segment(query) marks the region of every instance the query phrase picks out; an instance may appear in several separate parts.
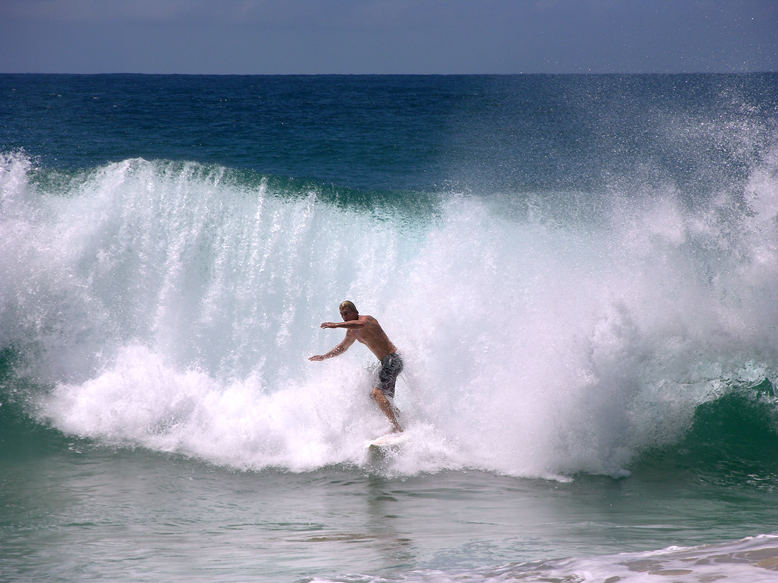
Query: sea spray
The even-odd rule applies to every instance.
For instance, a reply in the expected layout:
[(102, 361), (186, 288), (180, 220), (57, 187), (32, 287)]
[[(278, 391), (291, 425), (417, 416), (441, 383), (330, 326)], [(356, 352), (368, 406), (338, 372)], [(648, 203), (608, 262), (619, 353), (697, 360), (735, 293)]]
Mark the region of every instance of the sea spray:
[(241, 468), (279, 467), (299, 471), (335, 464), (365, 464), (364, 441), (388, 428), (369, 397), (372, 357), (361, 345), (327, 363), (309, 363), (306, 357), (340, 342), (340, 334), (318, 329), (319, 322), (336, 318), (338, 301), (352, 298), (363, 313), (376, 315), (409, 364), (399, 383), (397, 400), (414, 440), (393, 468), (407, 474), (451, 468), (477, 468), (514, 475), (557, 477), (582, 472), (620, 475), (640, 451), (679, 440), (689, 427), (696, 407), (738, 383), (776, 378), (776, 283), (778, 279), (774, 154), (753, 170), (744, 190), (689, 204), (674, 187), (646, 185), (641, 192), (607, 191), (587, 198), (573, 192), (554, 196), (439, 193), (435, 212), (410, 216), (399, 201), (374, 210), (321, 197), (319, 187), (293, 191), (271, 177), (257, 180), (219, 166), (131, 159), (54, 180), (21, 153), (3, 157), (2, 258), (5, 275), (2, 288), (3, 346), (15, 346), (27, 363), (18, 369), (41, 386), (40, 414), (65, 433), (189, 455)]

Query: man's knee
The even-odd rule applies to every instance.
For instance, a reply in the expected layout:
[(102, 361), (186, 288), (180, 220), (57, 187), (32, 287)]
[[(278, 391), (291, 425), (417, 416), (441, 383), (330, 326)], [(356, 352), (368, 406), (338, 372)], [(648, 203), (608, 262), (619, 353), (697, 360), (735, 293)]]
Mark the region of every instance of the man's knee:
[(393, 395), (388, 395), (382, 390), (378, 387), (374, 387), (372, 392), (372, 396), (375, 401), (379, 403), (385, 403), (390, 406), (393, 406), (392, 400), (389, 398), (392, 397), (393, 399)]

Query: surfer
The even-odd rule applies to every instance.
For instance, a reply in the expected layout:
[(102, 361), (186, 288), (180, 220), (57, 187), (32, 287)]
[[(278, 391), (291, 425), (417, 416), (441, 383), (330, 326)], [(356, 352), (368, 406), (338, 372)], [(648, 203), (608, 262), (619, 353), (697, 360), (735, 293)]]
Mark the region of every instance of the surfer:
[(309, 361), (320, 361), (340, 355), (344, 352), (357, 340), (369, 348), (381, 363), (376, 386), (372, 389), (372, 396), (392, 424), (394, 433), (404, 431), (398, 422), (396, 412), (390, 400), (394, 398), (396, 378), (403, 369), (403, 363), (394, 345), (389, 339), (375, 318), (368, 315), (360, 315), (353, 302), (347, 300), (340, 304), (339, 309), (343, 322), (325, 322), (321, 324), (321, 328), (346, 328), (346, 336), (342, 342), (325, 354), (310, 356)]

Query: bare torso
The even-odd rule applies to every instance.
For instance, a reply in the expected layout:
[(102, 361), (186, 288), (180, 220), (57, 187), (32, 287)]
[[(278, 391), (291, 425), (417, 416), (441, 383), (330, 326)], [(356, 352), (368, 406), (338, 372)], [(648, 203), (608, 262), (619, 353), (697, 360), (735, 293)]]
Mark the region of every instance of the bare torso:
[(347, 337), (350, 336), (354, 339), (366, 345), (377, 358), (381, 360), (388, 354), (396, 353), (397, 349), (387, 336), (376, 319), (368, 315), (360, 315), (358, 321), (364, 325), (358, 328), (352, 328), (347, 330)]

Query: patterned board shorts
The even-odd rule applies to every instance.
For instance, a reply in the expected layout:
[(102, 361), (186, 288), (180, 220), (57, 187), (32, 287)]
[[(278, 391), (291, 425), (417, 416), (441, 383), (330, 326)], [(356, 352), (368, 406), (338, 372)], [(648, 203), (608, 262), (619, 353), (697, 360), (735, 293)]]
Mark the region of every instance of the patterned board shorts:
[(378, 373), (377, 387), (387, 396), (392, 398), (394, 397), (396, 378), (403, 369), (403, 362), (400, 356), (394, 352), (385, 356), (381, 361), (381, 368)]

